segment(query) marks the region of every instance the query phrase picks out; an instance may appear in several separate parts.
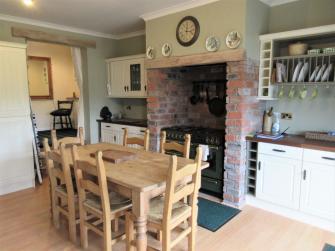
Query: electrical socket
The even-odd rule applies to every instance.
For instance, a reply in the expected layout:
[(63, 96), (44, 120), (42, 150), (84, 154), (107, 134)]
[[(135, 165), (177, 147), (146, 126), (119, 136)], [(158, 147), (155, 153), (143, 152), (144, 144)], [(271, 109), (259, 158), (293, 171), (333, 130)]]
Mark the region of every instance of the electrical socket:
[(292, 120), (293, 116), (292, 117), (292, 113), (281, 113), (281, 119), (288, 120)]

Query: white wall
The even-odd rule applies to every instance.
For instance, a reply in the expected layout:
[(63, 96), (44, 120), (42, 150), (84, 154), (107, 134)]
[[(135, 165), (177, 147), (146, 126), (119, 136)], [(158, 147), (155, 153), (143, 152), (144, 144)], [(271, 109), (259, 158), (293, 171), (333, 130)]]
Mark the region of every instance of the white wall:
[[(57, 108), (57, 100), (64, 100), (67, 98), (72, 97), (74, 91), (79, 97), (79, 90), (75, 81), (74, 71), (70, 47), (65, 46), (61, 45), (44, 43), (34, 42), (28, 42), (27, 55), (32, 56), (51, 57), (51, 65), (53, 88), (53, 100), (32, 100), (32, 108), (36, 115), (37, 124), (38, 130), (50, 130), (52, 127), (52, 117), (49, 113)], [(75, 116), (72, 116), (74, 120), (74, 124), (76, 124), (76, 120)], [(71, 115), (75, 115), (74, 113)]]

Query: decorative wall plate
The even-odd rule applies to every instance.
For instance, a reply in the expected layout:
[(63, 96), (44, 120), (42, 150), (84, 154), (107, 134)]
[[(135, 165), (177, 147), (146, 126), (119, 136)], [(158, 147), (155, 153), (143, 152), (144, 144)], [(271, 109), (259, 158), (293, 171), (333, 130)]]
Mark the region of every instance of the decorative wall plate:
[(206, 47), (207, 51), (212, 52), (214, 52), (218, 50), (220, 46), (220, 41), (218, 37), (213, 36), (209, 36), (206, 40)]
[(240, 44), (241, 40), (241, 36), (238, 31), (232, 31), (230, 32), (229, 32), (226, 38), (226, 43), (227, 47), (233, 49), (237, 48)]
[(153, 47), (149, 46), (147, 49), (146, 54), (147, 58), (150, 59), (154, 59), (155, 57), (155, 51)]
[(162, 47), (162, 54), (163, 56), (168, 57), (172, 54), (172, 48), (170, 44), (169, 43), (165, 43)]

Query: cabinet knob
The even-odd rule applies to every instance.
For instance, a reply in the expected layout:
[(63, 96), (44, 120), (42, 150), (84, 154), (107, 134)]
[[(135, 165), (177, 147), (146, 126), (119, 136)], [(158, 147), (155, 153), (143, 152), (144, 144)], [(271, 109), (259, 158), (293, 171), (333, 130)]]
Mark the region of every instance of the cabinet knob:
[(306, 180), (307, 172), (305, 169), (303, 172), (303, 180)]
[(145, 84), (144, 88), (146, 92), (147, 90), (147, 86)]
[(126, 93), (126, 86), (124, 86), (124, 90)]
[(261, 162), (259, 160), (258, 165), (258, 170), (261, 170)]

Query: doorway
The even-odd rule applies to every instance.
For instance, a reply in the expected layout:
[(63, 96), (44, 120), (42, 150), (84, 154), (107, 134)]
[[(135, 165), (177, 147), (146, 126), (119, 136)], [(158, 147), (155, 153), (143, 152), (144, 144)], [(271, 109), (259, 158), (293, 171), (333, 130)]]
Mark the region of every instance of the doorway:
[[(49, 138), (49, 143), (51, 143), (50, 137), (52, 129), (55, 129), (58, 138), (69, 137), (73, 137), (77, 135), (78, 123), (78, 117), (80, 105), (81, 92), (78, 84), (75, 70), (73, 50), (71, 47), (64, 45), (31, 41), (28, 41), (27, 45), (28, 65), (28, 74), (29, 90), (31, 102), (32, 113), (37, 132), (39, 146), (42, 147), (42, 138)], [(70, 109), (69, 116), (62, 117), (50, 115), (60, 108)], [(61, 103), (65, 101), (65, 105)], [(56, 123), (54, 126), (54, 119)]]

